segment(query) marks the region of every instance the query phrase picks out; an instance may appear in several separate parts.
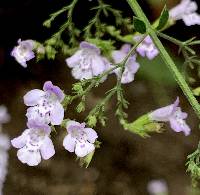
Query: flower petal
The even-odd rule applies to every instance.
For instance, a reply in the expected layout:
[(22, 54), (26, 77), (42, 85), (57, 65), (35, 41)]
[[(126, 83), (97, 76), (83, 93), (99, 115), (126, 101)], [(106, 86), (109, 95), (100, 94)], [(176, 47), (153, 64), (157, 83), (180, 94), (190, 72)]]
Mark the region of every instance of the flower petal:
[(70, 57), (65, 60), (68, 66), (68, 67), (72, 68), (78, 65), (80, 62), (82, 51), (80, 50), (78, 50), (74, 55)]
[(76, 139), (70, 136), (72, 135), (68, 134), (67, 137), (66, 135), (63, 141), (63, 145), (66, 150), (70, 152), (74, 152), (76, 143)]
[(51, 124), (54, 125), (60, 125), (62, 123), (64, 116), (64, 109), (62, 105), (61, 106), (60, 102), (57, 101), (54, 106), (54, 107), (51, 112), (50, 115)]
[(76, 144), (75, 153), (78, 157), (83, 157), (95, 150), (94, 144), (92, 144), (88, 142), (79, 142)]
[(84, 128), (84, 130), (86, 133), (88, 137), (87, 136), (87, 140), (91, 143), (94, 143), (95, 141), (98, 137), (97, 133), (96, 132), (96, 131), (91, 128)]
[(112, 52), (112, 57), (115, 63), (121, 63), (126, 56), (127, 54), (119, 50), (116, 50)]
[(10, 121), (10, 117), (11, 118), (9, 114), (6, 106), (2, 105), (0, 105), (0, 124), (6, 123)]
[(34, 129), (35, 130), (39, 129), (44, 131), (44, 133), (49, 135), (51, 131), (51, 129), (49, 125), (44, 123), (44, 122), (36, 120), (29, 120), (27, 123), (27, 125), (29, 129)]
[(72, 121), (68, 121), (67, 124), (66, 128), (67, 128), (68, 133), (72, 133), (71, 132), (74, 128), (81, 129), (81, 130), (85, 127), (85, 123), (81, 123), (71, 120)]
[(4, 150), (8, 150), (10, 147), (10, 140), (8, 136), (6, 134), (0, 133), (0, 148)]
[(146, 52), (146, 55), (149, 60), (151, 60), (155, 58), (159, 53), (160, 52), (156, 49), (158, 48), (154, 48), (150, 51)]
[(26, 145), (27, 139), (27, 135), (30, 130), (28, 129), (26, 129), (22, 134), (22, 135), (15, 138), (11, 140), (11, 142), (12, 146), (16, 148), (20, 148), (24, 147), (25, 143)]
[(94, 56), (92, 59), (91, 67), (92, 69), (93, 76), (97, 76), (105, 71), (106, 65), (104, 60), (101, 56), (95, 55)]
[(200, 15), (196, 13), (190, 13), (192, 14), (183, 15), (183, 17), (182, 18), (186, 26), (199, 25), (200, 25)]
[(82, 49), (86, 49), (87, 50), (88, 49), (94, 52), (98, 55), (100, 55), (100, 50), (97, 46), (96, 48), (96, 45), (90, 43), (85, 41), (82, 41), (80, 44), (80, 48)]
[(83, 70), (81, 68), (79, 64), (78, 66), (74, 67), (76, 68), (73, 68), (71, 72), (73, 77), (78, 80), (89, 79), (91, 79), (93, 77), (91, 69)]
[(30, 151), (25, 148), (22, 148), (18, 150), (17, 155), (18, 158), (22, 163), (27, 164), (30, 166), (37, 166), (41, 161), (41, 156), (39, 152), (40, 151)]
[(62, 90), (57, 86), (53, 85), (51, 81), (47, 81), (44, 83), (43, 90), (46, 91), (50, 92), (56, 95), (60, 102), (64, 99), (64, 94)]
[(54, 145), (53, 144), (51, 139), (47, 136), (46, 136), (43, 142), (43, 143), (40, 148), (41, 154), (43, 159), (47, 160), (48, 159), (52, 157), (55, 153)]
[(185, 121), (180, 119), (178, 120), (174, 118), (171, 118), (170, 121), (170, 125), (172, 129), (176, 132), (182, 132), (180, 131), (184, 132), (184, 133), (186, 136), (189, 135), (191, 130), (189, 126), (187, 125)]
[(131, 49), (131, 45), (129, 44), (123, 44), (120, 50), (126, 54), (128, 54)]
[(24, 98), (24, 102), (26, 106), (35, 106), (37, 104), (41, 97), (45, 95), (45, 92), (41, 90), (37, 89), (33, 89), (35, 90), (32, 90), (25, 94)]

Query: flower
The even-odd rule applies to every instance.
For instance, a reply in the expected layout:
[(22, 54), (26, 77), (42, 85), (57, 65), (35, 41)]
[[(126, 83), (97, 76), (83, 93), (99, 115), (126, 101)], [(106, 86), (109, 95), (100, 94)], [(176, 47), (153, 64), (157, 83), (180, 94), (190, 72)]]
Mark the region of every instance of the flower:
[(94, 142), (98, 137), (96, 131), (91, 128), (85, 128), (85, 123), (79, 123), (75, 121), (68, 121), (66, 126), (68, 134), (65, 137), (63, 141), (63, 144), (64, 148), (70, 152), (75, 152), (75, 154), (79, 157), (83, 157), (95, 150)]
[(168, 122), (166, 121), (170, 122), (170, 125), (172, 129), (176, 132), (180, 132), (183, 131), (186, 136), (190, 134), (191, 129), (190, 128), (186, 123), (184, 119), (188, 118), (187, 117), (187, 113), (183, 112), (182, 112), (180, 107), (178, 107), (179, 103), (179, 98), (177, 97), (176, 101), (172, 104), (162, 108), (160, 108), (154, 111), (149, 114), (150, 119), (155, 121)]
[[(125, 65), (125, 69), (122, 75), (121, 82), (123, 84), (132, 82), (134, 80), (134, 76), (135, 74), (138, 70), (140, 65), (136, 61), (136, 55), (131, 55), (133, 56), (130, 56)], [(112, 52), (112, 57), (115, 63), (121, 63), (125, 58), (129, 52), (130, 50), (130, 45), (128, 44), (124, 44), (121, 48), (120, 50), (116, 50)], [(119, 78), (120, 75), (120, 68), (118, 68), (114, 70), (114, 71)]]
[(0, 125), (5, 123), (9, 122), (10, 118), (10, 114), (9, 116), (6, 106), (2, 105), (0, 105)]
[(14, 147), (19, 149), (17, 153), (18, 158), (21, 162), (30, 166), (36, 166), (41, 162), (41, 158), (45, 159), (46, 160), (52, 157), (55, 153), (54, 146), (49, 136), (50, 136), (51, 128), (46, 124), (39, 123), (38, 121), (29, 121), (27, 124), (28, 128), (18, 137), (11, 140), (11, 143)]
[(35, 56), (34, 52), (33, 51), (34, 47), (35, 49), (35, 42), (33, 40), (29, 40), (21, 41), (21, 39), (19, 39), (18, 42), (18, 46), (14, 47), (14, 48), (11, 53), (11, 56), (15, 57), (16, 61), (24, 67), (26, 68), (27, 66), (26, 62), (34, 58)]
[(174, 20), (180, 20), (182, 19), (184, 21), (185, 25), (189, 26), (197, 24), (200, 25), (200, 15), (196, 12), (198, 8), (197, 3), (195, 1), (187, 0), (182, 0), (180, 3), (169, 11), (170, 18)]
[(10, 146), (10, 140), (8, 136), (6, 134), (0, 133), (0, 149), (4, 150), (5, 151), (9, 150)]
[(101, 56), (100, 53), (100, 49), (95, 46), (95, 45), (84, 41), (80, 43), (80, 49), (72, 56), (66, 59), (66, 62), (69, 67), (72, 68), (72, 76), (76, 79), (81, 80), (86, 79), (90, 79), (101, 74), (110, 68), (110, 64), (107, 59)]
[(51, 123), (53, 125), (59, 125), (61, 124), (64, 117), (64, 109), (61, 103), (64, 98), (64, 94), (60, 88), (56, 86), (53, 85), (51, 81), (48, 81), (44, 83), (43, 90), (35, 89), (32, 90), (27, 93), (24, 97), (24, 104), (31, 107), (27, 109), (26, 117), (27, 115), (28, 120), (35, 120), (43, 122), (47, 124)]
[(6, 178), (8, 166), (8, 152), (7, 152), (10, 147), (10, 140), (7, 135), (6, 135), (2, 133), (0, 133), (0, 194), (2, 194), (2, 190), (4, 182)]
[(186, 26), (196, 25), (196, 24), (200, 25), (200, 15), (196, 13), (192, 13), (192, 14), (182, 16), (184, 17), (182, 18)]
[[(142, 43), (140, 43), (138, 47), (137, 46), (136, 50), (142, 57), (146, 57), (145, 56), (150, 60), (154, 59), (159, 53), (158, 49), (157, 49), (152, 40), (150, 36), (147, 36)], [(136, 37), (135, 35), (133, 39), (136, 41), (140, 41), (141, 37), (142, 36), (138, 35)]]
[(166, 194), (167, 195), (168, 193), (168, 188), (166, 182), (163, 180), (153, 180), (149, 182), (147, 186), (147, 188), (148, 192), (152, 195), (159, 195), (164, 194), (162, 195)]

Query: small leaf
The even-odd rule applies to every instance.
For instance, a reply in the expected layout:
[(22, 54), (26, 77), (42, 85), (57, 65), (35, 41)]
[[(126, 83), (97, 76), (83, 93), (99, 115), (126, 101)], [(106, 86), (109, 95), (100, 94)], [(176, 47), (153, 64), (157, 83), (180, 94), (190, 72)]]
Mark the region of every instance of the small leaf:
[(196, 87), (198, 88), (193, 89), (193, 94), (196, 96), (200, 96), (200, 87)]
[(85, 166), (85, 168), (88, 168), (89, 164), (90, 164), (93, 157), (95, 151), (92, 151), (92, 152), (85, 156), (86, 157), (80, 158), (80, 163), (79, 163), (81, 167)]
[(159, 19), (159, 23), (157, 27), (157, 30), (160, 30), (164, 28), (167, 23), (167, 22), (169, 18), (169, 13), (166, 7), (166, 5), (165, 5), (162, 11)]
[(82, 101), (81, 101), (76, 108), (77, 112), (80, 113), (84, 111), (85, 109), (85, 103)]
[(200, 44), (200, 40), (195, 40), (197, 41), (193, 41), (187, 45), (199, 45)]
[(136, 31), (142, 34), (146, 33), (146, 26), (144, 22), (136, 17), (133, 17), (133, 24)]

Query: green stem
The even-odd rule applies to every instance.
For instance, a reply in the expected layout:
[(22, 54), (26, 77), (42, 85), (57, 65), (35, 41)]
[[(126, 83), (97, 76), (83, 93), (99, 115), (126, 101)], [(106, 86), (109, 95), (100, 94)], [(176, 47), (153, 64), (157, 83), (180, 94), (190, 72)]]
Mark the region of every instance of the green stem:
[(179, 46), (183, 46), (183, 43), (182, 42), (178, 40), (163, 33), (159, 32), (157, 32), (158, 36), (159, 36), (175, 44)]
[(179, 40), (169, 36), (163, 33), (159, 32), (157, 32), (157, 35), (175, 44), (179, 46), (180, 48), (180, 50), (186, 50), (192, 54), (193, 55), (195, 55), (195, 51), (189, 47), (187, 45), (187, 41), (185, 42), (183, 42)]
[(194, 96), (191, 90), (176, 66), (174, 62), (167, 52), (162, 44), (158, 38), (156, 33), (154, 29), (152, 27), (149, 21), (144, 13), (141, 8), (137, 1), (138, 0), (127, 0), (127, 1), (135, 14), (136, 14), (136, 16), (143, 20), (144, 24), (145, 23), (148, 30), (148, 32), (154, 42), (154, 43), (160, 52), (160, 54), (163, 60), (169, 69), (172, 73), (175, 78), (175, 79), (185, 95), (196, 113), (199, 118), (200, 118), (200, 106), (198, 102)]

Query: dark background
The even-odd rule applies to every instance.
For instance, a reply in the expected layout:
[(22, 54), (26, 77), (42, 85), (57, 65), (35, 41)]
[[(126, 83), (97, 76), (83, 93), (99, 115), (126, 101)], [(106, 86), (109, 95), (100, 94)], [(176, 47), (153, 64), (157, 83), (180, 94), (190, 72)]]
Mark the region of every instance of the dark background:
[[(168, 183), (170, 194), (175, 195), (189, 195), (188, 189), (190, 184), (190, 178), (185, 172), (186, 156), (194, 150), (199, 140), (198, 121), (190, 106), (160, 58), (158, 56), (154, 61), (140, 60), (142, 66), (133, 83), (125, 86), (130, 104), (128, 111), (130, 121), (149, 111), (161, 106), (169, 104), (179, 95), (183, 109), (189, 113), (188, 123), (192, 129), (192, 135), (185, 137), (182, 133), (178, 134), (169, 129), (163, 133), (154, 135), (150, 138), (144, 139), (123, 130), (116, 119), (112, 110), (115, 102), (109, 103), (107, 112), (109, 117), (106, 127), (96, 126), (99, 134), (99, 139), (103, 144), (96, 152), (89, 169), (80, 168), (74, 156), (64, 150), (61, 143), (66, 132), (61, 129), (52, 137), (57, 153), (52, 159), (41, 163), (38, 167), (29, 167), (19, 162), (16, 156), (16, 150), (12, 148), (10, 152), (9, 172), (4, 189), (4, 195), (48, 195), (88, 195), (92, 194), (107, 195), (147, 195), (146, 186), (151, 179), (165, 179)], [(13, 138), (20, 134), (26, 126), (26, 108), (23, 103), (23, 95), (29, 90), (41, 87), (46, 80), (50, 80), (70, 94), (71, 85), (74, 81), (64, 61), (65, 57), (60, 55), (53, 61), (42, 60), (38, 63), (32, 60), (26, 69), (19, 65), (10, 55), (12, 48), (16, 45), (19, 38), (23, 40), (30, 39), (41, 41), (47, 40), (65, 19), (65, 14), (58, 18), (50, 30), (42, 26), (43, 21), (47, 19), (49, 14), (68, 4), (68, 0), (47, 0), (37, 1), (31, 0), (7, 1), (0, 1), (0, 82), (0, 103), (7, 105), (12, 117), (11, 122), (3, 129)], [(112, 76), (99, 88), (90, 93), (87, 100), (89, 103), (85, 112), (79, 115), (71, 108), (66, 112), (67, 117), (83, 120), (89, 111), (100, 99), (106, 90), (112, 87), (116, 79)], [(77, 26), (83, 27), (94, 13), (89, 12), (89, 8), (96, 4), (95, 0), (91, 2), (84, 0), (80, 0), (74, 14), (74, 19)], [(179, 20), (176, 25), (167, 30), (167, 34), (172, 35), (181, 40), (185, 40), (194, 36), (199, 36), (199, 26), (187, 27)], [(165, 1), (141, 1), (142, 6), (151, 21), (157, 18)], [(132, 17), (132, 12), (125, 0), (118, 1), (110, 0), (109, 3), (123, 11), (123, 15)], [(165, 42), (177, 63), (181, 66), (183, 59), (177, 56), (177, 47)], [(167, 2), (169, 7), (175, 5), (178, 1), (172, 0)], [(198, 85), (198, 81), (194, 85)]]

